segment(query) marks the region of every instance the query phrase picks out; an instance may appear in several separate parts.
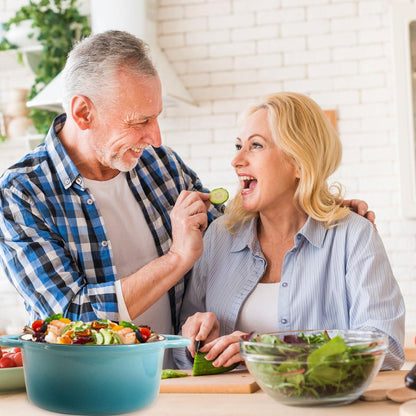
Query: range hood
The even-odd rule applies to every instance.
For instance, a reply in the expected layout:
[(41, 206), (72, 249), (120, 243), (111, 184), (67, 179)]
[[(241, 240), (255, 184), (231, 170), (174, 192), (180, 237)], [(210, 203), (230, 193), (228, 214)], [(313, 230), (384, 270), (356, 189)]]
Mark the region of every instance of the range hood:
[[(152, 60), (159, 74), (162, 84), (163, 102), (165, 107), (177, 105), (181, 102), (196, 105), (195, 101), (183, 84), (165, 55), (157, 44), (156, 8), (157, 4), (156, 0), (90, 0), (91, 20), (92, 33), (99, 33), (108, 30), (123, 30), (131, 33), (149, 44)], [(62, 103), (63, 80), (60, 73), (31, 100), (27, 103), (27, 107), (59, 112), (63, 112)]]

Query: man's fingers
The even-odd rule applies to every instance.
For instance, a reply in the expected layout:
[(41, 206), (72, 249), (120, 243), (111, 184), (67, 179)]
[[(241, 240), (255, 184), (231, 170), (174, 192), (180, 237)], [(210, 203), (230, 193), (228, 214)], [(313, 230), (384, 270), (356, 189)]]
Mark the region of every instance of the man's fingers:
[(372, 211), (368, 211), (365, 215), (366, 218), (375, 225), (375, 213)]

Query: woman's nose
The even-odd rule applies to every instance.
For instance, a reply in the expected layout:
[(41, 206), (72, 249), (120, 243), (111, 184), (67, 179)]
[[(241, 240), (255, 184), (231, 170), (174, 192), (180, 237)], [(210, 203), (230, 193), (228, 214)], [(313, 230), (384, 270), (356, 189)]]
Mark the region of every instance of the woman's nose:
[(246, 163), (241, 149), (240, 149), (232, 160), (231, 163), (231, 165), (235, 168), (242, 166)]

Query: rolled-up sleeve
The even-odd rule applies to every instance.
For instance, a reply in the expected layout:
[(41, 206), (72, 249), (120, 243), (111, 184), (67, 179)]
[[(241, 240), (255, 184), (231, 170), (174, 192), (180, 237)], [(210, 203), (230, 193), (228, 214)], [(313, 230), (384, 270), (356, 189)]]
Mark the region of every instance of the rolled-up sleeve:
[[(23, 299), (31, 320), (61, 312), (69, 319), (87, 321), (99, 318), (104, 318), (116, 320), (118, 316), (117, 299), (113, 281), (90, 283), (77, 264), (77, 260), (68, 249), (67, 243), (45, 220), (45, 215), (38, 208), (35, 200), (15, 189), (1, 189), (0, 196), (0, 258), (6, 275)], [(54, 214), (50, 211), (50, 217), (54, 219)]]

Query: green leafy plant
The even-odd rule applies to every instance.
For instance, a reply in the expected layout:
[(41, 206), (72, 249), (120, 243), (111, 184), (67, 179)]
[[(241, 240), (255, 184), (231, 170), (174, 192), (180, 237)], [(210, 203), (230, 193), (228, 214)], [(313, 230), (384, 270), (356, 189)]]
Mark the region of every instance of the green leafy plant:
[[(68, 54), (75, 42), (90, 34), (91, 30), (87, 17), (80, 14), (77, 7), (78, 0), (41, 0), (37, 2), (30, 0), (28, 5), (22, 7), (16, 13), (4, 26), (6, 33), (12, 24), (17, 24), (28, 19), (33, 21), (32, 27), (39, 27), (39, 34), (37, 38), (42, 47), (39, 65), (34, 70), (36, 76), (28, 97), (29, 100), (36, 96), (41, 90), (46, 85), (63, 69)], [(29, 115), (39, 133), (46, 134), (53, 119), (57, 114), (50, 111), (35, 109), (31, 109)], [(5, 39), (0, 44), (0, 50), (17, 48)]]

